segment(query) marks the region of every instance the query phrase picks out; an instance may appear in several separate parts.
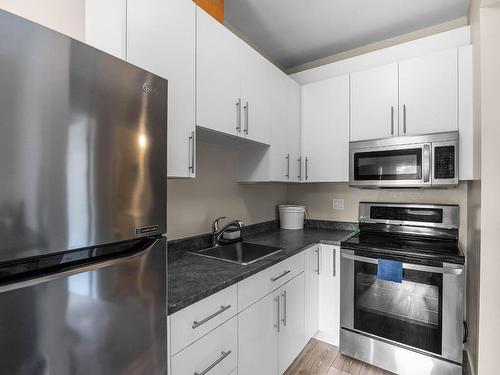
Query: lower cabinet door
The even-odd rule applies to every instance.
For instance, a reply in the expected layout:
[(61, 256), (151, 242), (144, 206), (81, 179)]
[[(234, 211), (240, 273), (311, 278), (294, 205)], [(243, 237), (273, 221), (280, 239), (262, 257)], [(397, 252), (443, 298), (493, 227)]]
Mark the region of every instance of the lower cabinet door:
[(283, 286), (280, 290), (280, 297), (281, 301), (280, 312), (281, 327), (279, 335), (279, 358), (278, 363), (280, 375), (284, 373), (304, 347), (305, 335), (304, 304), (304, 273), (302, 273)]
[(316, 333), (319, 327), (319, 280), (321, 260), (320, 246), (319, 244), (310, 248), (305, 251), (305, 269), (304, 273), (305, 281), (305, 342), (309, 341)]
[(279, 312), (279, 295), (277, 291), (269, 294), (249, 307), (238, 315), (238, 375), (277, 375), (278, 369), (278, 331), (280, 322), (278, 314)]
[(238, 351), (237, 344), (237, 318), (234, 317), (222, 325), (198, 340), (172, 357), (171, 362), (172, 375), (189, 375), (209, 373), (211, 375), (229, 375), (237, 366)]
[(340, 345), (339, 344), (340, 316), (340, 247), (336, 246), (321, 244), (321, 269), (319, 279), (319, 331), (316, 338), (336, 346)]

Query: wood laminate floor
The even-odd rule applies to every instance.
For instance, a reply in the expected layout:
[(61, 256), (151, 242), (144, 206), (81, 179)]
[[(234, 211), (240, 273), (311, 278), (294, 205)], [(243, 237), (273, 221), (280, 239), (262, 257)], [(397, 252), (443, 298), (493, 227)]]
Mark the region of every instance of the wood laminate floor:
[(311, 339), (304, 349), (288, 369), (284, 375), (394, 375), (391, 373), (341, 354), (336, 347), (314, 339)]
[[(397, 375), (341, 354), (336, 347), (312, 338), (303, 350), (287, 370), (284, 375)], [(467, 356), (464, 351), (464, 357), (465, 363), (463, 369), (463, 375), (470, 375), (470, 372), (468, 371)]]

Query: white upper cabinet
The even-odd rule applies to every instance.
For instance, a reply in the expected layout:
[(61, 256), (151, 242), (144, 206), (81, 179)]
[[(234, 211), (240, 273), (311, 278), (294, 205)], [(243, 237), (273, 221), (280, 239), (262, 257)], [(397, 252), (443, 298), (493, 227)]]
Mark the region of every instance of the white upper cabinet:
[(398, 135), (398, 64), (392, 64), (367, 70), (354, 73), (350, 75), (350, 92), (351, 102), (350, 121), (351, 125), (350, 130), (350, 140), (355, 141), (382, 138)]
[(270, 160), (271, 165), (270, 172), (272, 181), (279, 181), (288, 182), (297, 181), (298, 177), (298, 164), (296, 161), (300, 154), (300, 86), (293, 80), (278, 69), (274, 67), (271, 75), (269, 92), (273, 98), (270, 100), (271, 106), (271, 135)]
[(85, 0), (85, 42), (90, 45), (103, 51), (122, 59), (126, 59), (126, 46), (127, 4), (127, 0), (109, 0), (105, 1), (97, 0)]
[(182, 0), (127, 0), (127, 60), (132, 63), (167, 79), (168, 83), (168, 173), (169, 177), (195, 177), (195, 41), (196, 13), (194, 3)]
[(425, 56), (399, 62), (399, 135), (415, 135), (458, 130), (458, 108), (457, 100), (458, 96), (457, 49), (451, 49)]
[(309, 182), (318, 182), (329, 181), (333, 182), (348, 181), (348, 157), (349, 135), (349, 75), (343, 75), (326, 80), (309, 84), (302, 86), (302, 155), (303, 166), (302, 181)]
[(271, 133), (271, 108), (273, 99), (270, 93), (270, 77), (273, 65), (242, 40), (200, 8), (198, 8), (197, 31), (197, 125), (227, 134), (240, 136), (259, 143), (269, 144)]
[(243, 130), (243, 113), (241, 93), (241, 67), (240, 62), (241, 40), (203, 10), (197, 6), (197, 45), (196, 68), (197, 75), (196, 80), (196, 124), (200, 126), (228, 134), (235, 135), (241, 135)]
[(299, 181), (299, 166), (297, 160), (301, 154), (301, 89), (299, 84), (294, 80), (287, 77), (286, 82), (286, 106), (285, 108), (286, 124), (284, 131), (284, 136), (287, 143), (287, 155), (289, 155), (289, 177), (288, 181)]
[(252, 140), (268, 144), (271, 132), (271, 118), (270, 113), (273, 99), (270, 93), (271, 85), (270, 81), (273, 65), (252, 48), (242, 41), (240, 41), (241, 80), (242, 84), (241, 88), (242, 112), (242, 129), (241, 134), (245, 137)]

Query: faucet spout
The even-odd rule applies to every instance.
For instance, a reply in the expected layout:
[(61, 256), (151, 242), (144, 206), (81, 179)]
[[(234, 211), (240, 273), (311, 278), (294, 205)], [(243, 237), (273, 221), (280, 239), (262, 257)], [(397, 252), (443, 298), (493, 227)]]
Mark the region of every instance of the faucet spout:
[(241, 229), (244, 225), (242, 221), (240, 220), (234, 220), (230, 222), (229, 222), (220, 228), (219, 227), (219, 220), (225, 218), (225, 216), (214, 221), (212, 237), (212, 246), (218, 246), (220, 238), (225, 231), (229, 228), (231, 227), (235, 227), (241, 230)]

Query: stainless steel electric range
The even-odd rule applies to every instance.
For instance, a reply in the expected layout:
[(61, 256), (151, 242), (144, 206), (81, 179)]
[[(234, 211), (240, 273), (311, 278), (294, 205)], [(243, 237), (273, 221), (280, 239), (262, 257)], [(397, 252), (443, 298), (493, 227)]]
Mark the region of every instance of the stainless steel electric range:
[[(459, 207), (454, 205), (390, 204), (382, 203), (359, 203), (359, 218), (360, 232), (341, 244), (341, 318), (340, 351), (345, 354), (398, 374), (439, 375), (461, 375), (464, 329), (463, 320), (464, 257), (458, 245)], [(388, 263), (399, 272), (399, 279), (393, 280), (384, 279), (377, 270), (380, 266)]]

